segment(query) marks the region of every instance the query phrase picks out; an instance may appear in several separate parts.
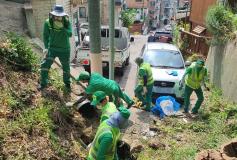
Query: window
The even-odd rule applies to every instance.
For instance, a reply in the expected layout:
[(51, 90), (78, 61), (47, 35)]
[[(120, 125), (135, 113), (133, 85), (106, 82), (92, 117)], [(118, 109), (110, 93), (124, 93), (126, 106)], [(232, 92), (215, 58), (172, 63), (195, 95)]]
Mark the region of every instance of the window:
[(101, 37), (106, 37), (106, 29), (101, 29)]
[[(120, 38), (122, 34), (120, 30), (116, 29), (115, 30), (115, 38)], [(107, 37), (109, 37), (109, 30), (106, 31), (108, 32), (107, 35), (108, 33)]]
[(150, 4), (150, 6), (155, 6), (155, 1), (151, 1)]
[(86, 18), (86, 8), (84, 7), (79, 7), (79, 17), (82, 18)]

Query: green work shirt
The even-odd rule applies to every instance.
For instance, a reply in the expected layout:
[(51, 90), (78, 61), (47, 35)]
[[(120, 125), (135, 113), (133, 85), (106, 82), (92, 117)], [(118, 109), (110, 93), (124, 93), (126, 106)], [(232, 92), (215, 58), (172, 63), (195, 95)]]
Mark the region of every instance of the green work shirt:
[(138, 79), (139, 80), (138, 83), (139, 81), (138, 85), (144, 86), (144, 76), (148, 77), (147, 78), (147, 84), (145, 85), (150, 85), (154, 83), (152, 72), (151, 68), (149, 63), (142, 63), (139, 68), (138, 75), (139, 76)]
[(117, 143), (119, 139), (120, 135), (120, 132), (118, 128), (112, 127), (107, 124), (107, 121), (103, 121), (98, 128), (94, 139), (92, 143), (92, 145), (89, 151), (89, 154), (87, 158), (89, 160), (113, 160), (117, 159), (116, 152)]
[(101, 74), (97, 73), (92, 73), (91, 76), (88, 86), (86, 89), (86, 93), (88, 94), (92, 94), (97, 91), (101, 91), (105, 92), (106, 95), (113, 95), (114, 91), (118, 89), (118, 85), (115, 81), (108, 79), (104, 78)]
[(48, 49), (58, 52), (66, 52), (70, 51), (70, 43), (69, 39), (72, 35), (72, 31), (71, 24), (72, 23), (68, 22), (67, 28), (63, 27), (61, 29), (57, 29), (54, 27), (49, 23), (49, 19), (47, 19), (44, 24), (43, 36), (44, 44), (45, 48)]
[(207, 75), (207, 69), (205, 67), (199, 68), (198, 69), (194, 63), (193, 65), (192, 65), (186, 69), (185, 74), (188, 76), (185, 79), (185, 84), (194, 89), (198, 89), (201, 85), (201, 83), (205, 78)]

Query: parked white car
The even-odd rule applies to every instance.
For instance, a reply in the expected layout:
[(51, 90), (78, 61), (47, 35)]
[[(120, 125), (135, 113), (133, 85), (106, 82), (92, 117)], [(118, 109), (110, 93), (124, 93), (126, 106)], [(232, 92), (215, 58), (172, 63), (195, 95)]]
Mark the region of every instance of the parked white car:
[[(154, 81), (153, 94), (153, 98), (157, 98), (160, 95), (170, 95), (178, 99), (183, 99), (184, 93), (183, 89), (179, 91), (179, 82), (182, 78), (185, 72), (185, 65), (183, 57), (179, 49), (174, 45), (166, 43), (152, 42), (153, 43), (148, 43), (144, 45), (141, 52), (141, 56), (143, 57), (144, 61), (149, 63), (151, 65)], [(190, 65), (190, 61), (189, 63), (188, 61), (186, 65)]]

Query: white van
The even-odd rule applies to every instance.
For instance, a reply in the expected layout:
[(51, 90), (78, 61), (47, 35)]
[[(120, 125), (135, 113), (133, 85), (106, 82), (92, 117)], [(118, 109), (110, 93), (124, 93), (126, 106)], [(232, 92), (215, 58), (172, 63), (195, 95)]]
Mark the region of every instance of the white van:
[[(124, 68), (129, 64), (130, 52), (130, 33), (128, 32), (128, 28), (124, 27), (115, 27), (115, 55), (114, 64), (116, 72), (118, 72), (121, 77), (124, 73)], [(103, 70), (108, 70), (109, 68), (109, 53), (110, 55), (109, 48), (109, 26), (102, 26), (101, 29), (101, 40), (102, 56)], [(89, 33), (87, 32), (82, 43), (82, 45), (78, 50), (78, 58), (81, 65), (83, 65), (83, 66), (86, 71), (90, 71), (90, 63), (89, 50), (90, 42)]]

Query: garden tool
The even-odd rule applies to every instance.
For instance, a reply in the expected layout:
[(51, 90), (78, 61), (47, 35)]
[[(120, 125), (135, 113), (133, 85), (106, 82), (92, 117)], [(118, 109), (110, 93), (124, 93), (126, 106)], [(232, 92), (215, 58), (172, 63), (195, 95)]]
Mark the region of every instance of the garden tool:
[[(54, 63), (59, 67), (62, 68), (62, 65), (55, 60), (54, 59)], [(77, 81), (77, 82), (85, 91), (86, 88), (81, 82)], [(76, 80), (76, 79), (70, 72), (70, 76), (75, 82)]]

